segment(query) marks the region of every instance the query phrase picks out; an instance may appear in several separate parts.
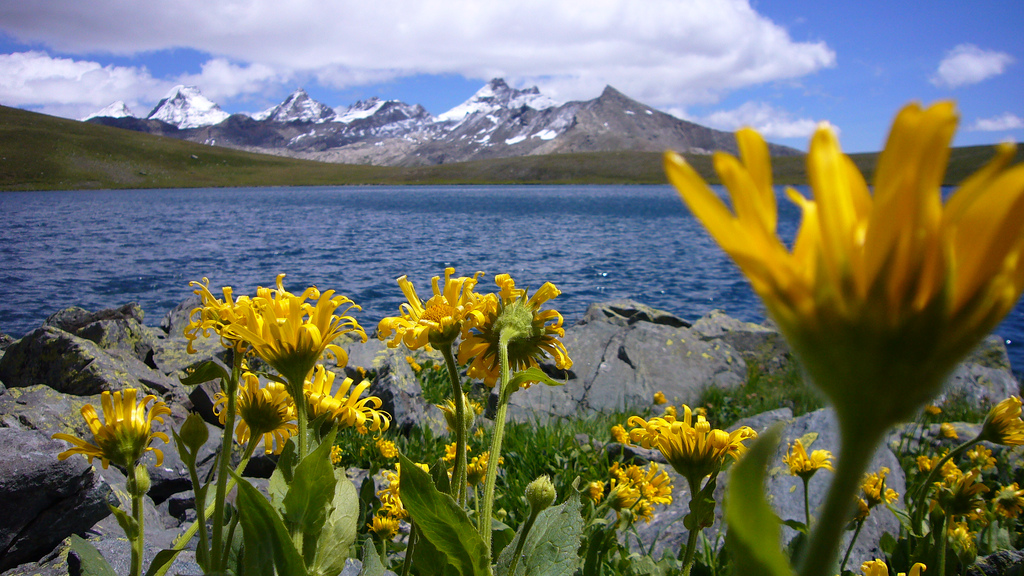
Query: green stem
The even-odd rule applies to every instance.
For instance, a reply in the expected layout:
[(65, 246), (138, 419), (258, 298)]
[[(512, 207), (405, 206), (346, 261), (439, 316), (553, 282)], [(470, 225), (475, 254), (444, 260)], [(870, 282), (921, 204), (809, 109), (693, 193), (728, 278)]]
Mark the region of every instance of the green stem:
[(144, 511), (143, 502), (144, 494), (139, 490), (137, 476), (136, 466), (128, 466), (128, 478), (129, 490), (132, 500), (132, 511), (133, 517), (137, 525), (137, 531), (131, 541), (131, 565), (130, 572), (131, 576), (142, 576), (142, 568), (144, 544)]
[(409, 576), (411, 569), (413, 555), (419, 537), (418, 530), (414, 522), (411, 525), (409, 537), (402, 568), (401, 576)]
[(503, 333), (499, 338), (499, 361), (500, 367), (499, 398), (490, 451), (490, 458), (485, 481), (483, 509), (479, 518), (478, 530), (483, 541), (488, 560), (490, 563), (491, 551), (491, 520), (498, 464), (500, 457), (508, 405), (508, 399), (509, 395), (505, 389), (510, 379), (508, 356), (508, 346), (509, 338)]
[(211, 552), (210, 557), (213, 561), (212, 572), (222, 571), (223, 567), (219, 565), (220, 551), (224, 547), (223, 538), (224, 510), (227, 491), (228, 472), (233, 444), (238, 382), (241, 374), (241, 365), (243, 357), (237, 350), (232, 350), (232, 371), (230, 380), (224, 383), (224, 392), (227, 401), (225, 423), (218, 465), (216, 492), (214, 503), (213, 530)]
[(515, 551), (507, 573), (508, 576), (515, 576), (515, 571), (522, 553), (526, 539), (536, 520), (539, 511), (534, 511), (532, 507), (531, 508), (530, 516), (524, 524), (523, 529), (519, 537)]
[(700, 527), (690, 531), (688, 537), (683, 560), (684, 566), (682, 574), (684, 576), (689, 576), (693, 565), (697, 539), (701, 531)]
[(863, 519), (857, 521), (857, 526), (845, 553), (839, 569), (840, 574), (842, 573), (848, 560), (857, 539), (862, 529), (865, 520)]
[(822, 512), (810, 537), (805, 555), (798, 565), (800, 576), (822, 576), (829, 574), (837, 553), (843, 531), (850, 518), (856, 492), (877, 445), (886, 431), (882, 426), (858, 425), (855, 430), (843, 425), (850, 420), (840, 415), (841, 437), (840, 453), (835, 472)]
[(467, 468), (467, 430), (465, 426), (465, 406), (463, 400), (464, 394), (456, 362), (452, 350), (452, 343), (439, 346), (445, 361), (453, 390), (453, 397), (455, 405), (456, 434), (456, 455), (453, 473), (452, 496), (458, 499), (460, 505), (465, 509), (467, 498), (467, 484), (466, 480)]
[(936, 571), (937, 576), (945, 576), (946, 572), (947, 541), (948, 537), (947, 528), (947, 524), (949, 516), (944, 511), (942, 518), (939, 540), (939, 564), (937, 572)]
[(809, 477), (801, 476), (803, 484), (803, 493), (805, 509), (805, 526), (809, 534), (811, 520), (810, 516), (809, 503)]

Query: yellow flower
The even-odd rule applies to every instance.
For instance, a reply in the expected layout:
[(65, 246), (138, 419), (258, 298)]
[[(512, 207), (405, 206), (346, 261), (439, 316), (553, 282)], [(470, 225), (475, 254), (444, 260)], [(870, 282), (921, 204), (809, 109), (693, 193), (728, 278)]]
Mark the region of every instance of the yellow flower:
[(623, 426), (618, 424), (612, 426), (611, 431), (612, 436), (615, 441), (624, 444), (628, 445), (630, 442), (629, 436)]
[(746, 425), (730, 433), (717, 429), (712, 429), (705, 417), (699, 414), (695, 423), (689, 406), (683, 405), (684, 419), (670, 421), (658, 417), (652, 418), (649, 422), (638, 416), (630, 416), (628, 424), (636, 427), (629, 431), (630, 440), (648, 449), (656, 446), (676, 471), (685, 477), (693, 490), (699, 490), (701, 480), (710, 475), (719, 473), (727, 455), (737, 460), (746, 450), (743, 442), (748, 439), (756, 438), (758, 434)]
[(600, 502), (604, 495), (604, 481), (592, 481), (587, 486), (585, 494), (589, 498), (596, 504)]
[[(445, 455), (443, 456), (443, 460), (449, 463), (454, 461), (456, 457), (456, 448), (457, 446), (455, 442), (445, 445)], [(467, 446), (467, 452), (470, 450)]]
[(876, 472), (870, 473), (865, 476), (861, 484), (861, 489), (869, 508), (873, 508), (882, 503), (892, 503), (897, 499), (898, 495), (895, 490), (885, 488), (885, 478), (890, 471), (888, 467), (882, 467)]
[(335, 373), (326, 369), (321, 365), (317, 365), (313, 371), (313, 378), (306, 381), (304, 392), (307, 404), (307, 410), (311, 420), (325, 414), (339, 426), (355, 428), (359, 433), (365, 434), (369, 430), (380, 432), (387, 430), (390, 424), (390, 416), (380, 409), (382, 402), (376, 395), (360, 399), (360, 395), (370, 386), (369, 381), (364, 380), (349, 393), (354, 381), (350, 378), (345, 378), (338, 390), (332, 394), (333, 384), (336, 377)]
[(406, 355), (405, 360), (416, 374), (422, 371), (422, 366), (418, 363), (416, 361), (411, 355)]
[[(467, 466), (467, 484), (470, 486), (476, 486), (482, 483), (485, 479), (489, 463), (490, 450), (479, 455), (471, 458)], [(503, 458), (499, 458), (499, 466), (504, 463)]]
[(389, 541), (395, 537), (398, 533), (400, 525), (400, 520), (393, 516), (387, 514), (383, 515), (378, 514), (373, 516), (370, 524), (368, 524), (369, 530), (382, 540)]
[(936, 416), (942, 413), (941, 408), (935, 405), (927, 405), (924, 410), (927, 415)]
[(957, 468), (956, 472), (947, 477), (941, 482), (935, 483), (937, 489), (932, 498), (931, 507), (939, 506), (948, 516), (959, 516), (976, 515), (984, 505), (984, 500), (978, 495), (990, 491), (988, 487), (978, 481), (982, 473), (975, 469), (965, 474)]
[(466, 373), (471, 377), (482, 380), (488, 387), (493, 386), (499, 376), (499, 336), (503, 328), (514, 324), (519, 332), (508, 342), (508, 357), (510, 371), (515, 372), (538, 365), (538, 358), (546, 354), (553, 358), (557, 367), (561, 369), (570, 369), (573, 363), (559, 338), (564, 337), (563, 320), (561, 314), (554, 310), (539, 310), (543, 304), (559, 295), (560, 291), (550, 282), (545, 283), (527, 300), (526, 290), (517, 288), (513, 279), (507, 274), (501, 274), (494, 278), (500, 293), (486, 295), (471, 313), (463, 331), (463, 339), (459, 346), (458, 359), (460, 364), (470, 363)]
[(234, 337), (228, 336), (225, 332), (226, 327), (233, 324), (244, 324), (247, 317), (244, 309), (252, 303), (247, 295), (234, 300), (232, 287), (222, 287), (223, 300), (217, 298), (209, 291), (209, 279), (204, 277), (201, 282), (190, 281), (190, 286), (195, 287), (194, 293), (200, 297), (202, 305), (190, 311), (189, 322), (184, 330), (184, 335), (188, 342), (187, 353), (197, 353), (192, 344), (199, 338), (209, 336), (211, 332), (216, 333), (221, 339), (222, 346), (235, 349), (240, 352), (244, 350), (245, 343)]
[(667, 399), (662, 391), (657, 391), (653, 397), (653, 403), (657, 405), (667, 404)]
[[(939, 461), (943, 458), (944, 454), (931, 457), (924, 455), (918, 456), (916, 460), (918, 470), (923, 473), (927, 473), (931, 471)], [(943, 465), (939, 473), (940, 477), (946, 478), (960, 471), (952, 460), (947, 460)]]
[[(271, 381), (261, 388), (257, 375), (246, 371), (242, 377), (243, 381), (239, 387), (236, 403), (239, 418), (235, 430), (236, 439), (240, 445), (245, 446), (252, 436), (257, 437), (262, 436), (266, 454), (280, 453), (290, 437), (297, 433), (297, 426), (291, 422), (295, 417), (295, 406), (284, 385), (278, 382)], [(215, 396), (214, 412), (219, 418), (222, 425), (226, 423), (227, 409), (226, 411), (227, 397), (219, 391)]]
[(996, 463), (996, 459), (992, 456), (992, 452), (984, 446), (979, 444), (965, 453), (972, 466), (982, 471), (995, 467)]
[[(444, 400), (441, 404), (435, 404), (436, 407), (441, 410), (449, 431), (455, 431), (457, 419), (457, 408), (453, 397)], [(482, 408), (478, 403), (474, 402), (463, 392), (463, 407), (464, 429), (469, 430), (473, 425), (476, 415), (482, 412)]]
[(393, 459), (398, 457), (399, 453), (397, 448), (393, 442), (382, 438), (377, 440), (376, 445), (382, 457), (386, 459)]
[(680, 156), (669, 152), (665, 157), (666, 173), (692, 211), (745, 274), (817, 386), (833, 401), (845, 435), (870, 432), (878, 437), (894, 423), (906, 419), (938, 391), (947, 373), (1012, 309), (1024, 285), (1024, 165), (1006, 169), (1016, 152), (1011, 144), (997, 146), (995, 159), (964, 182), (944, 204), (940, 188), (957, 119), (952, 102), (924, 108), (912, 103), (897, 115), (885, 149), (878, 160), (872, 193), (853, 162), (841, 153), (835, 133), (826, 125), (820, 126), (811, 140), (807, 168), (813, 200), (789, 189), (789, 197), (803, 209), (803, 220), (791, 250), (784, 245), (776, 234), (777, 212), (767, 145), (757, 133), (747, 128), (736, 133), (742, 160), (718, 152), (712, 160), (730, 195), (733, 212)]
[(830, 461), (833, 456), (830, 451), (824, 450), (814, 450), (809, 457), (800, 439), (795, 439), (792, 444), (788, 453), (783, 456), (783, 462), (788, 465), (791, 475), (805, 478), (809, 478), (815, 474), (818, 469), (834, 470)]
[(334, 445), (331, 449), (331, 459), (332, 463), (336, 466), (340, 465), (343, 461), (344, 453), (340, 446)]
[(940, 436), (943, 438), (954, 439), (958, 439), (958, 434), (953, 424), (948, 422), (940, 424)]
[[(864, 576), (889, 576), (889, 569), (884, 561), (878, 559), (864, 562), (861, 567)], [(922, 563), (915, 563), (910, 570), (909, 576), (921, 576), (922, 571), (926, 571), (926, 566)], [(901, 572), (898, 576), (907, 576), (907, 574)]]
[[(250, 305), (243, 308), (245, 322), (228, 324), (222, 329), (226, 337), (244, 341), (264, 360), (282, 375), (291, 387), (303, 384), (316, 363), (326, 352), (334, 356), (339, 367), (347, 364), (347, 353), (332, 341), (340, 336), (352, 332), (366, 342), (366, 334), (355, 319), (345, 314), (350, 310), (361, 309), (349, 299), (330, 290), (321, 293), (316, 287), (309, 287), (300, 295), (291, 294), (283, 288), (284, 273), (276, 278), (276, 289), (259, 287)], [(299, 396), (299, 390), (289, 390), (295, 396)], [(311, 298), (315, 303), (308, 303)]]
[(990, 410), (983, 424), (980, 439), (998, 444), (1015, 446), (1024, 444), (1024, 422), (1021, 418), (1021, 399), (1016, 396), (1012, 396), (1000, 402)]
[(403, 519), (408, 517), (408, 513), (404, 508), (399, 495), (400, 483), (400, 463), (398, 463), (394, 472), (387, 470), (382, 473), (387, 484), (385, 488), (376, 493), (381, 503), (381, 511), (387, 515), (399, 519)]
[(1016, 482), (1008, 486), (1004, 486), (999, 489), (993, 498), (996, 513), (1008, 519), (1015, 519), (1019, 517), (1024, 509), (1024, 492)]
[(460, 333), (463, 323), (481, 298), (472, 291), (483, 272), (478, 272), (472, 277), (462, 277), (452, 278), (455, 269), (449, 266), (445, 271), (444, 286), (439, 286), (439, 276), (432, 279), (433, 295), (425, 302), (421, 301), (413, 285), (403, 274), (397, 281), (408, 302), (400, 304), (399, 317), (387, 317), (381, 320), (378, 326), (378, 339), (383, 340), (391, 339), (387, 346), (395, 349), (401, 341), (410, 349), (416, 349), (430, 345), (450, 345)]
[[(128, 388), (121, 392), (102, 391), (101, 400), (103, 415), (102, 422), (92, 404), (83, 405), (81, 412), (93, 436), (93, 444), (65, 432), (53, 434), (52, 438), (70, 442), (73, 447), (59, 454), (58, 459), (63, 460), (74, 454), (83, 454), (91, 463), (94, 458), (99, 458), (105, 470), (111, 462), (123, 468), (133, 467), (146, 451), (154, 451), (157, 466), (162, 465), (163, 457), (162, 451), (150, 446), (153, 438), (160, 438), (165, 444), (170, 441), (164, 432), (152, 431), (152, 421), (163, 422), (163, 416), (172, 413), (166, 404), (147, 394), (137, 406), (136, 401), (137, 389)], [(147, 410), (147, 404), (156, 401), (153, 405)]]
[(972, 556), (976, 555), (977, 549), (977, 535), (970, 531), (968, 524), (965, 522), (953, 522), (947, 531), (948, 542), (958, 555), (967, 556)]

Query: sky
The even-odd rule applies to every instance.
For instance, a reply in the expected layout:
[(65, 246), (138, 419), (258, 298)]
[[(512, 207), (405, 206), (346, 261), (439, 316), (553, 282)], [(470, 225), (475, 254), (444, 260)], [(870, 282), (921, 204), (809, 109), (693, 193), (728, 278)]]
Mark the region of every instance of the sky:
[(645, 104), (684, 119), (725, 130), (751, 125), (771, 141), (806, 150), (809, 136), (820, 121), (832, 123), (846, 152), (880, 151), (895, 112), (910, 101), (956, 100), (962, 121), (954, 145), (991, 144), (1024, 138), (1024, 5), (1020, 1), (964, 0), (823, 2), (819, 0), (514, 0), (495, 2), (475, 0), (184, 0), (59, 2), (54, 0), (0, 0), (0, 104), (76, 119), (123, 99), (136, 116), (145, 116), (176, 84), (194, 85), (229, 113), (255, 113), (274, 106), (299, 87), (326, 105), (343, 108), (373, 96), (421, 105), (436, 116), (467, 100), (490, 79), (500, 77), (516, 88), (536, 86), (555, 101), (592, 100), (608, 85)]

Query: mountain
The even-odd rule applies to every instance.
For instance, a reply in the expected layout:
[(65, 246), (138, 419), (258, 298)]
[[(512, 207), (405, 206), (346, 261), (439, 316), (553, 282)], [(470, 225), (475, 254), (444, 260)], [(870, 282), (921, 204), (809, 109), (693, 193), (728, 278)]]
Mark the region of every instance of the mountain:
[[(559, 104), (534, 87), (522, 90), (510, 87), (501, 79), (493, 79), (465, 102), (434, 118), (422, 106), (375, 98), (333, 110), (298, 90), (277, 106), (253, 116), (238, 114), (229, 116), (192, 87), (176, 87), (145, 120), (123, 117), (92, 117), (91, 122), (171, 136), (200, 143), (321, 161), (374, 165), (419, 166), (532, 155), (623, 151), (660, 152), (668, 148), (686, 153), (708, 154), (715, 149), (738, 153), (734, 134), (705, 127), (664, 113), (632, 99), (609, 85), (597, 99)], [(769, 143), (770, 154), (783, 156), (801, 154), (795, 149)]]
[(179, 86), (173, 88), (156, 106), (147, 117), (147, 119), (158, 120), (173, 125), (180, 129), (186, 129), (217, 124), (228, 118), (229, 114), (223, 111), (219, 106), (203, 96), (198, 88), (194, 86)]
[(87, 121), (93, 118), (103, 117), (110, 118), (134, 118), (135, 116), (124, 101), (118, 100), (99, 111), (82, 119), (82, 121)]
[(252, 116), (254, 120), (261, 121), (268, 120), (276, 122), (297, 122), (320, 123), (332, 121), (335, 117), (335, 111), (328, 106), (311, 98), (301, 87), (289, 96), (280, 104), (265, 111)]

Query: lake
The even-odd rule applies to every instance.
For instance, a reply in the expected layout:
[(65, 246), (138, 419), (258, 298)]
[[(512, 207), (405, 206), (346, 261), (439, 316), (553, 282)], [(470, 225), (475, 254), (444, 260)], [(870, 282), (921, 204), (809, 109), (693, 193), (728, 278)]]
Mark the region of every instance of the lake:
[[(188, 281), (209, 277), (212, 289), (230, 284), (238, 295), (254, 291), (257, 285), (272, 286), (277, 273), (286, 272), (285, 287), (295, 293), (312, 284), (347, 295), (364, 309), (355, 316), (369, 333), (383, 316), (395, 314), (404, 299), (394, 279), (407, 274), (422, 294), (430, 294), (430, 278), (452, 265), (459, 276), (486, 271), (480, 291), (491, 291), (495, 274), (510, 273), (519, 286), (533, 289), (550, 280), (564, 293), (551, 303), (572, 325), (592, 302), (628, 297), (693, 321), (715, 307), (743, 320), (762, 322), (763, 307), (733, 263), (712, 241), (669, 186), (428, 186), (424, 187), (330, 187), (21, 192), (0, 192), (0, 286), (0, 331), (18, 337), (38, 326), (48, 315), (71, 305), (94, 311), (136, 301), (144, 308), (150, 325), (191, 294)], [(1007, 340), (1013, 365), (1024, 367), (1024, 307), (1020, 303), (996, 332)], [(784, 240), (792, 237), (799, 223), (799, 211), (785, 199), (780, 200), (779, 230)]]

